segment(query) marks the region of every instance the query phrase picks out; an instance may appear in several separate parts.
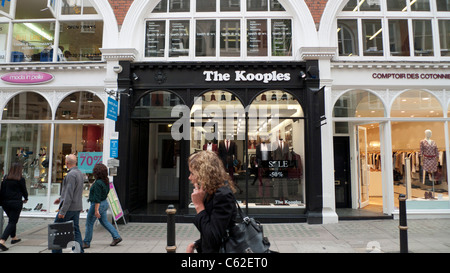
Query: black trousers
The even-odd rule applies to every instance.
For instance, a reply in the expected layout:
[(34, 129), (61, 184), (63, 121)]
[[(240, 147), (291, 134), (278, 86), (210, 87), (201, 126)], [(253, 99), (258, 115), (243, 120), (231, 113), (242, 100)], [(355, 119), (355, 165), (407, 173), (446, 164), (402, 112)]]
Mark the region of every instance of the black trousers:
[(3, 209), (8, 217), (9, 220), (7, 225), (2, 235), (1, 239), (5, 240), (6, 241), (10, 235), (11, 239), (12, 238), (16, 236), (16, 226), (23, 206), (23, 202), (21, 201), (4, 201), (2, 205)]

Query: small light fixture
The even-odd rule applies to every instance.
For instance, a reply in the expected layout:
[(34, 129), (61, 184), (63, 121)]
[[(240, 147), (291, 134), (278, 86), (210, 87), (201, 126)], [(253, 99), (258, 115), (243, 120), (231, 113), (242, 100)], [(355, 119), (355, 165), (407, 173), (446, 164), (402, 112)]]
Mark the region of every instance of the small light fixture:
[(134, 81), (137, 81), (139, 78), (136, 73), (133, 72), (132, 77)]
[(299, 76), (300, 77), (303, 79), (306, 78), (306, 73), (304, 71), (300, 71)]
[(76, 103), (76, 97), (75, 96), (71, 96), (70, 98), (70, 102), (72, 103)]

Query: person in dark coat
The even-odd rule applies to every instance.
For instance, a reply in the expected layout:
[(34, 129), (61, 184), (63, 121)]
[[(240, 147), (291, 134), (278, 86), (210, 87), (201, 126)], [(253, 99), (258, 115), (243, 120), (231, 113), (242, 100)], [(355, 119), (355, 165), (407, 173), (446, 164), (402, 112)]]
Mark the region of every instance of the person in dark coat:
[(201, 238), (198, 240), (188, 245), (186, 252), (191, 253), (195, 250), (199, 253), (215, 253), (219, 252), (221, 246), (222, 240), (226, 234), (226, 230), (234, 226), (237, 212), (234, 194), (235, 189), (233, 183), (225, 171), (222, 161), (214, 152), (208, 151), (202, 151), (189, 156), (189, 166), (190, 174), (189, 179), (194, 186), (193, 192), (191, 198), (197, 213), (194, 219), (194, 224), (200, 232)]
[(23, 203), (27, 203), (28, 199), (28, 192), (27, 192), (25, 180), (22, 175), (22, 165), (18, 163), (14, 163), (11, 167), (8, 174), (4, 178), (1, 185), (0, 194), (0, 203), (9, 219), (8, 223), (0, 239), (0, 249), (3, 251), (9, 250), (5, 245), (6, 240), (11, 236), (11, 243), (14, 244), (22, 241), (16, 235), (16, 227), (23, 207)]

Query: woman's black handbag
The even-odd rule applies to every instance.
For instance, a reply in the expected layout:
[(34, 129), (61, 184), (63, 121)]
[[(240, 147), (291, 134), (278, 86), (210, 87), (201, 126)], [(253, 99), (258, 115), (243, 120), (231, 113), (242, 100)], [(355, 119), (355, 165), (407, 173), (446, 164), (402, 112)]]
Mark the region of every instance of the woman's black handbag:
[(227, 234), (223, 240), (220, 250), (221, 253), (270, 253), (269, 246), (270, 248), (270, 243), (267, 237), (264, 237), (263, 228), (261, 224), (253, 218), (245, 216), (236, 200), (235, 200), (238, 210), (240, 217), (243, 219), (241, 223), (236, 223), (232, 228), (227, 230)]

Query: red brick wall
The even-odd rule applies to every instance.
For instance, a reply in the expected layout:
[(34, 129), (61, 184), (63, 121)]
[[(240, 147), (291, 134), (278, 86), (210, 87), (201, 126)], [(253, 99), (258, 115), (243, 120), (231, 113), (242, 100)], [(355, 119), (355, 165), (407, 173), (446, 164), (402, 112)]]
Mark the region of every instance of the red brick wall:
[(111, 6), (114, 11), (118, 25), (121, 26), (130, 6), (134, 0), (108, 0)]
[(318, 25), (320, 24), (320, 21), (325, 7), (328, 1), (329, 0), (305, 0), (305, 2), (308, 6), (310, 10), (313, 17), (315, 23)]

